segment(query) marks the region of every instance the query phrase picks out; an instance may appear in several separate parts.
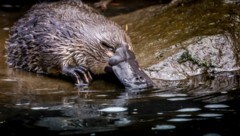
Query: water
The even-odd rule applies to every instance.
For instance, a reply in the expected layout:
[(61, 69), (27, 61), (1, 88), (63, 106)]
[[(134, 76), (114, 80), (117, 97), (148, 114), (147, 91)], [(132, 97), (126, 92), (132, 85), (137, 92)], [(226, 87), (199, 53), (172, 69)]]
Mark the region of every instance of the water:
[(127, 91), (115, 83), (111, 83), (109, 80), (101, 79), (94, 81), (92, 85), (84, 90), (78, 88), (70, 81), (63, 79), (55, 78), (19, 70), (9, 69), (5, 63), (4, 52), (4, 42), (7, 37), (8, 31), (13, 22), (22, 15), (22, 12), (8, 11), (0, 11), (0, 45), (1, 49), (0, 53), (0, 131), (6, 135), (38, 134), (49, 135), (74, 135), (103, 136), (112, 135), (117, 136), (130, 134), (143, 135), (163, 135), (171, 136), (175, 135), (208, 136), (226, 136), (239, 135), (240, 119), (240, 104), (239, 71), (231, 72), (225, 72), (213, 75), (200, 75), (184, 81), (153, 81), (161, 88), (137, 91)]

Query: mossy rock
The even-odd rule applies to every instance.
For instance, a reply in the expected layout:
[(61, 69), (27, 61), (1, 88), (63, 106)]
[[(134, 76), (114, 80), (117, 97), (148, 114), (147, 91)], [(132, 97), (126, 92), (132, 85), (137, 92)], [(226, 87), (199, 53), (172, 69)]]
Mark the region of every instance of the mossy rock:
[[(112, 19), (126, 29), (132, 40), (133, 44), (133, 48), (136, 54), (138, 60), (141, 67), (145, 68), (146, 72), (153, 78), (160, 79), (173, 80), (184, 79), (188, 77), (206, 72), (230, 71), (239, 69), (239, 61), (240, 29), (240, 6), (235, 2), (229, 2), (218, 0), (174, 0), (173, 2), (167, 5), (157, 5), (136, 11), (129, 14), (117, 16), (112, 18)], [(187, 51), (189, 59), (181, 63), (181, 58)], [(159, 73), (164, 73), (164, 76), (159, 75)], [(153, 75), (149, 73), (156, 71)], [(203, 50), (203, 53), (197, 53)], [(169, 63), (169, 67), (165, 65)]]

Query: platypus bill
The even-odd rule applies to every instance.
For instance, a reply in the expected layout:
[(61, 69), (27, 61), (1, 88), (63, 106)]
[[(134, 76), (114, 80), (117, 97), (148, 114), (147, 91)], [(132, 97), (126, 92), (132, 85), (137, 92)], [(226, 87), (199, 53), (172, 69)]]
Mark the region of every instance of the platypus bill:
[(140, 88), (148, 88), (153, 87), (153, 81), (140, 69), (131, 46), (131, 42), (129, 37), (121, 27), (100, 14), (92, 8), (78, 0), (62, 0), (62, 1), (47, 3), (47, 2), (35, 5), (20, 19), (16, 22), (10, 30), (9, 37), (6, 43), (7, 59), (7, 64), (11, 67), (23, 69), (37, 73), (52, 74), (54, 75), (59, 74), (73, 78), (77, 85), (89, 85), (93, 79), (92, 80), (92, 75), (102, 74), (106, 73), (106, 69), (111, 69), (122, 84), (127, 88), (133, 89)]

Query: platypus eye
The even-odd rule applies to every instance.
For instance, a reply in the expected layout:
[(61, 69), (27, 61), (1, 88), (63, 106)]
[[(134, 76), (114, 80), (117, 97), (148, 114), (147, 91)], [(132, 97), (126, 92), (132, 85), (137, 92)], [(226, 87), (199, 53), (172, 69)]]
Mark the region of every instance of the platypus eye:
[(115, 51), (115, 48), (114, 47), (110, 45), (105, 42), (101, 42), (101, 45), (106, 49), (113, 52)]

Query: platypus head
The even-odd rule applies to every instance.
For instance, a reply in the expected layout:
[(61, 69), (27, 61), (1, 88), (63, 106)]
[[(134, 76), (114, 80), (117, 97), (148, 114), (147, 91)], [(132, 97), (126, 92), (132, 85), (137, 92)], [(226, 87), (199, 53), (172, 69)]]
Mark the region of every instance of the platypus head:
[(136, 61), (134, 53), (126, 47), (124, 46), (116, 49), (115, 53), (109, 60), (109, 62), (108, 62), (112, 69), (114, 73), (120, 81), (126, 88), (135, 89), (140, 89), (153, 87), (153, 83), (152, 81), (140, 68), (137, 61)]
[(86, 62), (87, 66), (93, 74), (103, 74), (109, 71), (109, 68), (116, 76), (123, 85), (127, 88), (136, 89), (140, 88), (144, 89), (145, 88), (149, 88), (153, 86), (153, 82), (140, 68), (135, 58), (135, 55), (133, 51), (131, 42), (130, 38), (122, 28), (115, 23), (104, 18), (102, 18), (101, 23), (95, 20), (84, 25), (84, 29), (81, 29), (81, 34), (79, 37), (85, 45), (78, 50), (85, 50), (81, 52), (87, 53), (80, 56), (81, 57), (75, 56), (78, 58), (74, 59), (78, 61), (80, 66), (82, 62)]

